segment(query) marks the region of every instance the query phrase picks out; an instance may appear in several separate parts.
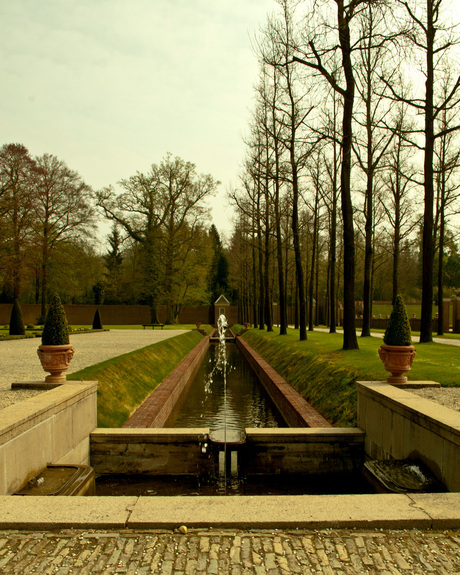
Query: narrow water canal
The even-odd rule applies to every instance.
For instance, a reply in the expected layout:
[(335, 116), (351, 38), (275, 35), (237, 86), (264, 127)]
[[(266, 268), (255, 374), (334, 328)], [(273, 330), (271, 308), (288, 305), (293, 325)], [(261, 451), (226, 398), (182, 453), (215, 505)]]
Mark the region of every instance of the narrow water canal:
[(211, 345), (199, 370), (181, 404), (166, 423), (165, 427), (175, 428), (208, 427), (214, 439), (229, 442), (237, 441), (243, 429), (253, 427), (258, 428), (267, 427), (274, 428), (287, 426), (268, 394), (234, 344), (226, 343), (226, 387), (223, 370), (215, 369), (218, 351), (218, 345)]

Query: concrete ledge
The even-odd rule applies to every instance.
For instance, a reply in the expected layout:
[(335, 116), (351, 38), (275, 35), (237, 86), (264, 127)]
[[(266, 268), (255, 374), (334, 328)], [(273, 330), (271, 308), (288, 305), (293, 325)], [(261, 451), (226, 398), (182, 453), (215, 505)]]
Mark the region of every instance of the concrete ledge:
[(398, 388), (410, 390), (412, 389), (435, 388), (440, 388), (441, 384), (437, 382), (431, 381), (409, 381), (400, 384), (396, 383), (389, 384)]
[(119, 528), (146, 529), (172, 529), (184, 524), (190, 528), (315, 528), (402, 528), (447, 529), (460, 528), (460, 493), (414, 495), (392, 494), (373, 495), (295, 496), (247, 497), (96, 497), (30, 497), (8, 496), (0, 497), (0, 529)]
[(356, 382), (358, 394), (358, 426), (365, 431), (365, 449), (368, 456), (374, 459), (418, 459), (427, 465), (435, 476), (452, 492), (460, 492), (460, 413), (456, 411), (402, 389), (397, 388), (384, 382)]
[(325, 428), (305, 428), (246, 428), (245, 430), (248, 440), (256, 440), (261, 443), (265, 442), (272, 443), (280, 442), (303, 443), (307, 440), (309, 442), (321, 442), (325, 440), (345, 440), (351, 442), (363, 443), (364, 437), (364, 431), (358, 428), (341, 428), (337, 427)]
[(12, 405), (2, 410), (2, 414), (0, 428), (0, 445), (14, 438), (31, 429), (41, 422), (65, 409), (74, 403), (82, 400), (91, 395), (96, 393), (97, 387), (97, 382), (91, 382), (87, 381), (83, 382), (74, 381), (59, 386), (46, 392)]
[(7, 495), (15, 492), (49, 463), (63, 462), (76, 464), (89, 463), (89, 435), (96, 426), (97, 416), (97, 382), (76, 382), (68, 383), (7, 407), (1, 411), (0, 426), (0, 494)]
[(125, 528), (131, 511), (137, 502), (138, 497), (74, 497), (58, 496), (54, 497), (42, 496), (2, 496), (0, 500), (0, 529), (27, 529), (31, 530), (73, 528)]
[(434, 402), (428, 399), (412, 394), (408, 391), (397, 388), (385, 382), (356, 382), (356, 384), (359, 394), (374, 400), (384, 407), (389, 408), (395, 413), (407, 418), (425, 428), (434, 431), (437, 435), (451, 439), (452, 435), (457, 436), (460, 440), (460, 416), (459, 412)]

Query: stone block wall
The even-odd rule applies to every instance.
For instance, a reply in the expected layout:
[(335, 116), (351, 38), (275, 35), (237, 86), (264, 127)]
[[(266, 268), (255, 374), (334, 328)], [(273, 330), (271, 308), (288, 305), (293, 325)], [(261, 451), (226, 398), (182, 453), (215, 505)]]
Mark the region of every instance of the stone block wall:
[(364, 460), (364, 434), (362, 430), (353, 428), (332, 428), (328, 429), (289, 428), (285, 429), (246, 429), (246, 443), (241, 450), (240, 466), (244, 474), (289, 474), (300, 473), (312, 475), (334, 473), (348, 473), (360, 471)]
[(97, 474), (133, 474), (156, 475), (199, 475), (209, 472), (211, 463), (207, 454), (202, 452), (202, 447), (207, 441), (209, 429), (105, 429), (99, 428), (91, 433), (91, 465)]
[(0, 424), (0, 495), (8, 495), (17, 491), (48, 464), (89, 464), (89, 434), (97, 427), (97, 382), (70, 382), (21, 402), (12, 405), (2, 410)]
[(437, 478), (451, 491), (460, 491), (460, 413), (431, 401), (383, 382), (357, 382), (358, 398), (358, 426), (365, 431), (365, 450), (367, 455), (374, 459), (417, 459), (426, 464)]

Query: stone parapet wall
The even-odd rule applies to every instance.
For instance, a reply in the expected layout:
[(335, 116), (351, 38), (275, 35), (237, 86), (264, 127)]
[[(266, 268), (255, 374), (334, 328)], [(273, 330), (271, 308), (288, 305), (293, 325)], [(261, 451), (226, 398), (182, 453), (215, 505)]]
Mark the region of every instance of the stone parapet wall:
[(392, 386), (384, 382), (357, 382), (358, 400), (358, 426), (365, 431), (365, 450), (367, 455), (373, 459), (417, 459), (426, 464), (437, 478), (451, 491), (460, 491), (460, 413), (404, 390)]
[(91, 433), (91, 465), (97, 474), (132, 474), (155, 475), (200, 475), (209, 472), (211, 468), (211, 463), (206, 453), (202, 453), (202, 448), (208, 439), (209, 429), (107, 429), (99, 428)]
[(246, 429), (246, 442), (241, 451), (240, 463), (243, 474), (292, 474), (299, 473), (311, 475), (334, 473), (347, 473), (360, 472), (364, 459), (364, 431), (354, 428), (332, 428), (328, 429), (288, 428), (286, 429)]
[(97, 427), (97, 382), (70, 382), (8, 407), (1, 411), (0, 428), (0, 495), (8, 495), (17, 491), (48, 464), (89, 464), (89, 434)]

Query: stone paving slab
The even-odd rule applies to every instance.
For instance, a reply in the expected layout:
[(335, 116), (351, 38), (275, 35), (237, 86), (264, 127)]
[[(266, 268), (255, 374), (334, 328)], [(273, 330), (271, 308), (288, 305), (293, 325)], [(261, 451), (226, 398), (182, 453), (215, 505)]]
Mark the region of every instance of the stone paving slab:
[(415, 505), (426, 512), (432, 519), (432, 528), (456, 528), (460, 527), (459, 521), (460, 517), (460, 493), (422, 493), (418, 494), (412, 494), (408, 495)]
[(65, 527), (82, 528), (125, 528), (131, 510), (139, 499), (135, 496), (117, 497), (86, 497), (46, 496), (1, 496), (0, 501), (0, 529), (57, 529)]
[[(264, 496), (216, 497), (209, 496), (176, 498), (164, 497), (141, 497), (134, 508), (127, 525), (133, 528), (173, 528), (183, 524), (195, 527), (273, 528), (304, 527), (314, 528), (359, 526), (364, 527), (431, 527), (432, 519), (426, 511), (422, 499), (416, 506), (410, 498), (402, 494), (366, 495), (292, 496)], [(460, 494), (449, 503), (457, 502), (457, 526), (460, 527)]]
[(249, 531), (229, 530), (210, 530), (190, 531), (186, 534), (149, 530), (62, 530), (50, 532), (42, 529), (34, 532), (0, 531), (0, 574), (44, 574), (73, 575), (125, 573), (132, 575), (145, 575), (154, 573), (160, 575), (242, 575), (333, 574), (358, 575), (370, 573), (386, 575), (423, 574), (460, 574), (460, 531), (378, 530), (253, 530)]
[(133, 496), (111, 497), (66, 497), (0, 496), (0, 529), (25, 529), (79, 527), (150, 529), (174, 529), (182, 525), (194, 528), (235, 528), (240, 529), (259, 528), (346, 528), (350, 527), (371, 528), (460, 528), (460, 493), (441, 494), (368, 494), (360, 495), (248, 496), (137, 497)]

